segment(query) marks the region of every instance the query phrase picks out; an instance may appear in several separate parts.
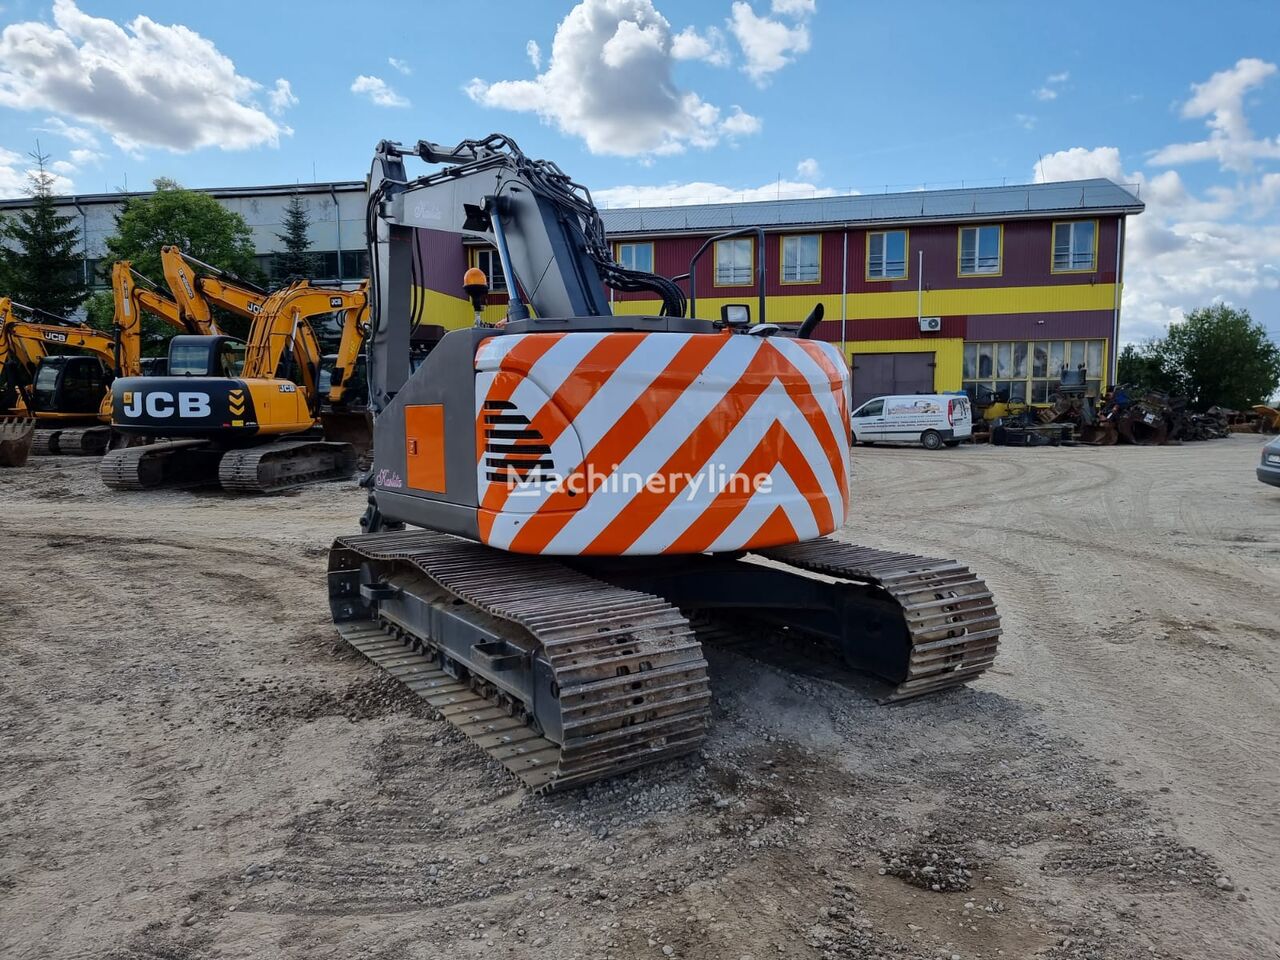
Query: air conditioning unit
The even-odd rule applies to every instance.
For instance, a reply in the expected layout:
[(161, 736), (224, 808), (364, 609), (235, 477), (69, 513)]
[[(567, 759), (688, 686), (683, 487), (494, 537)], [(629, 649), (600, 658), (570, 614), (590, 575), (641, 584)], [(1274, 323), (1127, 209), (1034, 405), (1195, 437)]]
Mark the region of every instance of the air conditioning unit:
[(942, 321), (940, 317), (921, 317), (919, 320), (919, 328), (921, 332), (927, 332), (936, 333), (941, 331)]

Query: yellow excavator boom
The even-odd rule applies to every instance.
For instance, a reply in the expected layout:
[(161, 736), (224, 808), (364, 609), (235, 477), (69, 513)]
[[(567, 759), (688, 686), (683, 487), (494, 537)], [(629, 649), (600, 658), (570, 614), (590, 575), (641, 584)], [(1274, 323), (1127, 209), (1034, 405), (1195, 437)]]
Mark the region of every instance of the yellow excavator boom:
[(364, 285), (353, 291), (313, 286), (307, 281), (297, 281), (271, 295), (263, 305), (250, 334), (242, 376), (246, 379), (268, 379), (276, 376), (286, 352), (290, 352), (297, 363), (303, 386), (315, 409), (319, 402), (318, 383), (322, 355), (309, 318), (331, 312), (342, 312), (344, 317), (337, 369), (343, 372), (334, 376), (336, 386), (330, 390), (328, 399), (335, 402), (342, 398), (346, 382), (357, 361), (367, 321), (368, 301)]

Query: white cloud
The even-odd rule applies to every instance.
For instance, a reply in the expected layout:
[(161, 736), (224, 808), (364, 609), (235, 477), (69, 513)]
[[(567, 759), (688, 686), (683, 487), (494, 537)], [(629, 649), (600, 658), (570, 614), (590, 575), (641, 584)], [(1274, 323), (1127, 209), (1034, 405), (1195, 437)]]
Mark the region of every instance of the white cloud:
[[(1148, 179), (1143, 173), (1124, 171), (1119, 149), (1109, 146), (1090, 149), (1077, 147), (1045, 156), (1033, 169), (1036, 182), (1103, 177), (1134, 186), (1146, 204), (1146, 212), (1128, 220), (1122, 317), (1122, 341), (1134, 341), (1161, 334), (1169, 322), (1180, 320), (1188, 311), (1225, 297), (1244, 300), (1262, 293), (1280, 291), (1280, 228), (1271, 212), (1280, 201), (1280, 175), (1269, 174), (1254, 182), (1208, 187), (1200, 197), (1191, 194), (1177, 172), (1171, 169)], [(1242, 211), (1262, 215), (1265, 223), (1242, 223), (1237, 220)]]
[(807, 26), (803, 22), (793, 27), (771, 18), (758, 16), (745, 0), (738, 0), (732, 4), (729, 29), (740, 45), (746, 61), (743, 69), (758, 86), (765, 86), (771, 75), (793, 61), (795, 55), (806, 52), (811, 44)]
[(299, 100), (293, 92), (289, 81), (281, 78), (276, 80), (274, 88), (268, 94), (268, 99), (272, 113), (278, 116), (287, 109), (298, 104)]
[(728, 202), (739, 202), (833, 196), (836, 190), (820, 187), (810, 182), (779, 180), (758, 187), (740, 188), (704, 181), (682, 183), (676, 182), (650, 186), (628, 185), (593, 191), (593, 199), (602, 207), (664, 206)]
[(535, 70), (540, 70), (542, 66), (542, 54), (540, 46), (536, 40), (530, 39), (526, 44), (526, 55)]
[(642, 26), (634, 20), (622, 20), (617, 23), (616, 30), (605, 42), (601, 50), (601, 58), (605, 66), (616, 69), (624, 68), (633, 63), (647, 61), (655, 56), (662, 57), (668, 38), (668, 31), (657, 21), (650, 22)]
[(0, 35), (0, 105), (23, 110), (52, 110), (105, 130), (120, 148), (134, 152), (143, 145), (183, 152), (208, 146), (237, 150), (262, 145), (278, 146), (280, 137), (293, 132), (270, 117), (253, 100), (261, 85), (237, 73), (235, 64), (204, 37), (183, 25), (162, 25), (144, 16), (135, 17), (125, 28), (108, 19), (88, 16), (71, 0), (53, 0), (53, 24), (31, 21), (10, 24)]
[(1040, 183), (1103, 177), (1119, 182), (1125, 180), (1118, 147), (1102, 147), (1091, 149), (1080, 147), (1073, 148), (1046, 155), (1036, 165), (1034, 171), (1034, 182)]
[(1043, 101), (1053, 101), (1059, 96), (1059, 88), (1068, 81), (1070, 76), (1068, 70), (1048, 75), (1043, 85), (1031, 92), (1036, 99)]
[(411, 106), (410, 101), (399, 94), (382, 79), (376, 76), (358, 75), (352, 83), (350, 89), (353, 93), (367, 95), (371, 102), (378, 106), (398, 108)]
[(816, 0), (772, 0), (771, 9), (776, 14), (798, 17), (804, 17), (816, 13)]
[(672, 57), (677, 60), (700, 60), (716, 66), (726, 66), (730, 59), (724, 36), (718, 28), (710, 27), (703, 33), (699, 33), (696, 28), (691, 26), (672, 37), (671, 50)]
[(672, 80), (673, 42), (669, 24), (648, 0), (581, 0), (558, 25), (546, 69), (533, 79), (490, 82), (476, 77), (464, 88), (473, 101), (492, 108), (534, 113), (566, 134), (582, 138), (592, 153), (627, 156), (675, 154), (691, 147), (709, 148), (725, 137), (757, 132), (760, 120), (738, 109), (724, 121), (718, 107), (703, 100), (696, 92), (680, 90)]
[(100, 145), (97, 136), (87, 128), (70, 125), (60, 118), (55, 116), (45, 118), (44, 126), (36, 128), (39, 132), (49, 132), (63, 137), (84, 147), (96, 148)]
[[(29, 196), (31, 184), (30, 177), (34, 172), (34, 167), (29, 158), (7, 149), (0, 147), (0, 199), (11, 199)], [(74, 193), (74, 183), (58, 168), (58, 164), (71, 166), (64, 161), (58, 161), (49, 168), (56, 172), (45, 172), (54, 193), (62, 195)]]
[(1222, 168), (1242, 172), (1250, 171), (1256, 159), (1280, 159), (1280, 137), (1256, 139), (1245, 115), (1244, 100), (1246, 93), (1259, 86), (1277, 72), (1277, 65), (1254, 58), (1244, 58), (1228, 69), (1214, 74), (1205, 82), (1192, 85), (1193, 96), (1183, 105), (1181, 113), (1184, 118), (1195, 119), (1204, 118), (1210, 132), (1206, 140), (1164, 146), (1152, 156), (1151, 162), (1161, 166), (1215, 159)]
[(89, 148), (75, 148), (70, 151), (70, 160), (78, 167), (82, 167), (90, 164), (95, 165), (99, 164), (105, 157), (105, 155)]
[(1014, 118), (1017, 123), (1026, 130), (1033, 130), (1037, 122), (1037, 117), (1033, 115), (1017, 113)]
[(407, 61), (393, 57), (388, 57), (388, 64), (399, 73), (407, 76), (412, 74), (412, 69), (410, 65)]
[(759, 118), (744, 112), (738, 105), (734, 105), (732, 114), (721, 123), (721, 129), (728, 137), (745, 136), (759, 133), (762, 128), (763, 124)]
[(796, 169), (797, 175), (805, 180), (814, 181), (821, 179), (821, 173), (820, 166), (817, 160), (813, 158), (806, 158), (798, 162)]

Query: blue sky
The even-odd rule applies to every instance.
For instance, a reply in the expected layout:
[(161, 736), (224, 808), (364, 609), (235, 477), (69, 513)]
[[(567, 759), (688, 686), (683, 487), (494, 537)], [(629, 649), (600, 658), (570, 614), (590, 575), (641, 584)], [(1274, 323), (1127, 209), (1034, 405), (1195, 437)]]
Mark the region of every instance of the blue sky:
[(609, 204), (862, 191), (1104, 175), (1139, 185), (1150, 210), (1135, 221), (1128, 263), (1126, 337), (1138, 338), (1217, 296), (1248, 307), (1280, 335), (1280, 4), (1225, 1), (1178, 16), (1167, 3), (1073, 3), (1069, 13), (1026, 2), (877, 4), (828, 0), (596, 0), (277, 4), (0, 0), (0, 195), (15, 195), (35, 139), (58, 161), (62, 187), (82, 193), (144, 187), (159, 174), (198, 187), (361, 178), (378, 138), (454, 140), (501, 129), (530, 153), (554, 159)]

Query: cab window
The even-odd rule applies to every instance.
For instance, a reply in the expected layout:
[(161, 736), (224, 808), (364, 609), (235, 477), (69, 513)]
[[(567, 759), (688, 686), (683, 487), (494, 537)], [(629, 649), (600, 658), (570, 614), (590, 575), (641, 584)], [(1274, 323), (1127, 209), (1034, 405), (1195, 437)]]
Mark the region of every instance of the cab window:
[(854, 417), (862, 418), (883, 415), (884, 403), (884, 399), (876, 399), (864, 404), (854, 415)]
[(204, 376), (209, 375), (209, 349), (207, 343), (197, 343), (193, 344), (175, 344), (171, 346), (168, 367), (168, 373), (172, 376)]
[(245, 344), (236, 342), (224, 342), (221, 347), (220, 358), (220, 365), (223, 377), (238, 377), (244, 366), (246, 349)]

